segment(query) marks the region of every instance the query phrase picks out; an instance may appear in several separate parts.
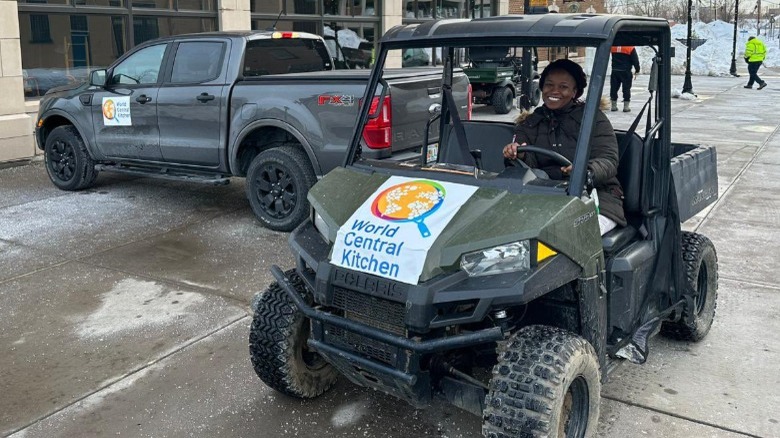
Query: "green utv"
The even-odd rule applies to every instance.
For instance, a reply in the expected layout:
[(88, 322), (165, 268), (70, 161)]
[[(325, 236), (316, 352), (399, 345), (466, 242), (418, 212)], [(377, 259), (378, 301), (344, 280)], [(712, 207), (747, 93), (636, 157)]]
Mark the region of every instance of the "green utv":
[(539, 104), (541, 93), (539, 86), (539, 74), (536, 68), (538, 59), (534, 50), (533, 57), (527, 57), (532, 66), (530, 70), (530, 91), (526, 102), (521, 92), (523, 72), (521, 48), (517, 47), (494, 46), (472, 47), (468, 51), (469, 64), (463, 69), (471, 83), (474, 103), (492, 105), (496, 114), (508, 114), (515, 106), (515, 96), (518, 96), (518, 108), (534, 107)]
[[(333, 386), (339, 373), (358, 385), (374, 388), (424, 408), (436, 395), (482, 418), (486, 437), (592, 437), (597, 425), (602, 381), (620, 361), (645, 362), (649, 338), (659, 332), (676, 339), (698, 341), (706, 335), (714, 318), (718, 280), (716, 251), (706, 236), (681, 231), (681, 224), (717, 198), (717, 168), (714, 148), (671, 142), (670, 78), (671, 36), (666, 20), (643, 17), (551, 14), (433, 22), (396, 27), (384, 35), (345, 163), (322, 178), (310, 191), (311, 217), (291, 234), (289, 241), (298, 263), (293, 270), (271, 269), (276, 281), (253, 300), (254, 317), (250, 334), (250, 359), (261, 380), (278, 391), (299, 398), (315, 398)], [(487, 46), (518, 47), (528, 50), (567, 47), (595, 53), (571, 178), (564, 182), (519, 165), (505, 166), (501, 150), (512, 138), (512, 124), (470, 120), (467, 107), (455, 107), (450, 84), (465, 48)], [(616, 130), (620, 150), (618, 177), (622, 184), (627, 225), (600, 236), (596, 200), (589, 197), (587, 159), (612, 45), (645, 46), (654, 53), (646, 106), (628, 130)], [(430, 124), (441, 132), (440, 144), (424, 144), (420, 156), (412, 160), (371, 160), (361, 154), (363, 127), (376, 116), (387, 91), (382, 69), (404, 49), (433, 47), (441, 56), (444, 71), (441, 89), (431, 93)], [(645, 112), (648, 117), (642, 134), (634, 132)], [(367, 105), (378, 95), (380, 105)]]

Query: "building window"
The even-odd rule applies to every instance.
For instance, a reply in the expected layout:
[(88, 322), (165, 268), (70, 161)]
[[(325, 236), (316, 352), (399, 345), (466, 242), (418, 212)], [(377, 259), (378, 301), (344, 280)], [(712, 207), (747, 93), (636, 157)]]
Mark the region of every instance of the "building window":
[(48, 15), (30, 15), (31, 41), (33, 43), (52, 43), (50, 32), (49, 21)]

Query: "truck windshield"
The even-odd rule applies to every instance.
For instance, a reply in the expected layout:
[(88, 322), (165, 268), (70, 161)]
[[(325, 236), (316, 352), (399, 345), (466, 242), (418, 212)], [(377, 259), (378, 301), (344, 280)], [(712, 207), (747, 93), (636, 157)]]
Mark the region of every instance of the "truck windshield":
[(285, 38), (283, 39), (267, 39), (251, 41), (247, 45), (243, 70), (243, 76), (248, 77), (256, 77), (265, 75), (276, 74), (308, 72), (330, 70), (331, 66), (330, 57), (324, 44), (320, 40), (307, 38)]

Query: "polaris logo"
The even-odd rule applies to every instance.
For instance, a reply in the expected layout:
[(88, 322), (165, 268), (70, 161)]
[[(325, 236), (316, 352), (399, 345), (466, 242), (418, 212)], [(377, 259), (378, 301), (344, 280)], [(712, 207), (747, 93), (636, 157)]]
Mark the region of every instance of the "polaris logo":
[(332, 279), (333, 285), (344, 287), (354, 290), (367, 293), (371, 295), (390, 298), (399, 299), (403, 298), (406, 288), (395, 282), (380, 278), (373, 277), (362, 273), (337, 269), (332, 273)]

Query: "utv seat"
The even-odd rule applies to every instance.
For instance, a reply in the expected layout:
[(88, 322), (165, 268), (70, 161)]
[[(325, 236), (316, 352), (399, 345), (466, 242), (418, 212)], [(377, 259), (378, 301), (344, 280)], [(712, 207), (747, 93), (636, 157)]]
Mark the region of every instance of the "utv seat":
[[(481, 156), (482, 170), (498, 173), (504, 171), (503, 147), (512, 141), (514, 133), (514, 126), (508, 123), (485, 121), (464, 120), (462, 123), (470, 150), (481, 150)], [(464, 157), (462, 152), (455, 146), (458, 140), (451, 125), (447, 125), (448, 132), (446, 136), (447, 146), (441, 150), (439, 161), (455, 164), (464, 164), (468, 165), (473, 163), (473, 157)]]
[(622, 131), (615, 131), (619, 147), (618, 179), (622, 186), (624, 195), (623, 204), (624, 212), (629, 223), (625, 228), (619, 226), (602, 236), (602, 246), (606, 254), (613, 254), (629, 243), (638, 231), (632, 224), (632, 219), (641, 217), (641, 194), (643, 149), (644, 145), (642, 138), (637, 133), (632, 133), (629, 142), (624, 141), (627, 133)]

